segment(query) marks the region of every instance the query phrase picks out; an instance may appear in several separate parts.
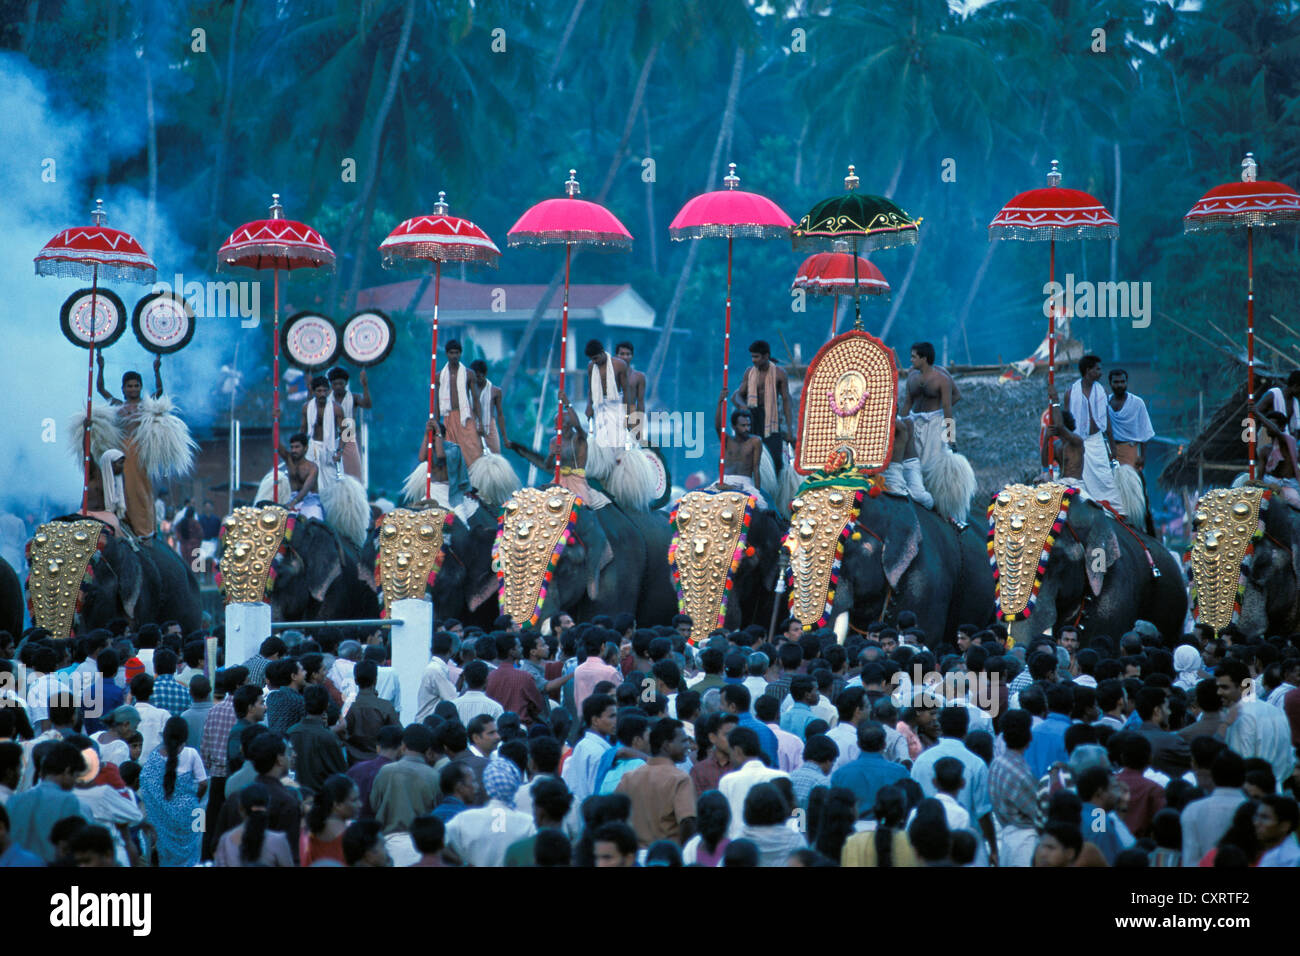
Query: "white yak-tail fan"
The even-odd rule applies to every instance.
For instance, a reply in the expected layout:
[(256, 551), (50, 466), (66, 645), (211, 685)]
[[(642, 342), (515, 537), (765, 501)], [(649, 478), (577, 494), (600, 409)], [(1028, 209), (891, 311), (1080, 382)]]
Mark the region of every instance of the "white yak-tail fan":
[[(260, 481), (254, 500), (255, 503), (271, 503), (273, 498), (272, 473), (268, 471)], [(281, 465), (277, 470), (279, 478), (278, 501), (279, 505), (285, 505), (293, 494), (286, 469)]]
[(1132, 466), (1120, 463), (1115, 470), (1114, 474), (1122, 509), (1127, 523), (1136, 528), (1144, 528), (1146, 523), (1146, 502), (1141, 477)]
[(514, 469), (505, 457), (491, 452), (486, 452), (468, 467), (469, 479), (479, 498), (494, 512), (500, 509), (515, 491), (520, 489), (522, 485)]
[(188, 474), (193, 469), (194, 455), (198, 447), (194, 441), (187, 426), (177, 413), (178, 409), (167, 395), (142, 398), (135, 416), (136, 422), (133, 437), (142, 466), (152, 478), (177, 477)]
[(969, 523), (970, 517), (969, 513), (970, 503), (976, 491), (976, 480), (970, 463), (964, 455), (945, 452), (933, 456), (922, 464), (924, 485), (933, 497), (935, 510), (944, 517), (961, 526)]
[[(123, 434), (118, 422), (117, 413), (113, 407), (100, 404), (92, 407), (90, 432), (91, 440), (91, 457), (97, 463), (104, 453), (111, 449), (121, 449), (123, 445)], [(83, 461), (84, 452), (85, 418), (84, 409), (68, 420), (68, 450), (79, 464)]]
[(649, 454), (638, 446), (624, 450), (619, 461), (603, 484), (612, 498), (624, 509), (643, 512), (649, 510), (649, 505), (654, 498), (657, 478), (654, 466), (649, 460)]
[(355, 478), (345, 475), (342, 479), (332, 476), (318, 477), (319, 494), (325, 515), (325, 523), (341, 536), (360, 548), (364, 541), (370, 522), (370, 509), (366, 489)]

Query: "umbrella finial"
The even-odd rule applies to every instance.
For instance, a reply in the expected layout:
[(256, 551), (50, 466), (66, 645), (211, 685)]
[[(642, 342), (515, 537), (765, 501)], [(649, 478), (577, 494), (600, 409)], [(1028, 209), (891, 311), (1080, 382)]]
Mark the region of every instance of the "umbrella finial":
[(449, 211), (449, 207), (445, 200), (445, 191), (440, 190), (438, 194), (438, 200), (435, 204), (433, 210), (435, 215), (447, 215)]
[(100, 226), (104, 225), (107, 217), (106, 212), (103, 207), (103, 199), (95, 199), (96, 204), (91, 214), (95, 225)]
[(849, 163), (848, 170), (848, 174), (845, 178), (844, 182), (846, 190), (851, 192), (856, 190), (860, 181), (855, 172), (855, 165)]
[(736, 164), (733, 162), (728, 164), (729, 172), (723, 181), (727, 188), (734, 191), (740, 185), (740, 180), (736, 173)]
[(1242, 163), (1242, 169), (1241, 178), (1243, 182), (1255, 182), (1257, 173), (1257, 165), (1252, 152), (1248, 152)]
[(849, 242), (845, 239), (835, 239), (832, 244), (834, 253), (849, 253)]
[(1047, 183), (1049, 187), (1056, 187), (1060, 185), (1061, 179), (1061, 174), (1059, 170), (1059, 161), (1054, 158), (1051, 162), (1051, 168), (1047, 176)]
[(272, 193), (272, 203), (270, 207), (270, 215), (272, 219), (284, 219), (283, 208), (280, 202), (280, 193)]
[(580, 185), (576, 178), (576, 169), (570, 168), (570, 178), (565, 182), (566, 194), (571, 198), (580, 195)]

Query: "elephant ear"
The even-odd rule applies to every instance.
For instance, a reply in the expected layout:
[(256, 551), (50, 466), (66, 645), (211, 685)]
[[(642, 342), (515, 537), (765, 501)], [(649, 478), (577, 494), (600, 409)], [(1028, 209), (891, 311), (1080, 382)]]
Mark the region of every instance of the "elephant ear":
[(333, 532), (321, 526), (309, 525), (300, 539), (296, 533), (286, 560), (289, 564), (289, 573), (301, 572), (305, 574), (305, 583), (312, 598), (318, 602), (323, 602), (328, 588), (343, 574), (343, 556), (340, 543)]
[(588, 596), (592, 600), (596, 599), (600, 589), (600, 578), (603, 571), (613, 561), (613, 551), (607, 536), (593, 510), (581, 507), (578, 512), (577, 527), (578, 535), (584, 545)]
[(144, 573), (139, 556), (124, 543), (118, 542), (111, 564), (118, 579), (118, 598), (128, 620), (134, 621), (136, 608), (140, 599), (144, 581)]
[(897, 502), (897, 506), (894, 510), (894, 517), (884, 538), (884, 544), (882, 552), (882, 565), (885, 576), (890, 588), (896, 589), (901, 579), (918, 555), (921, 543), (921, 529), (914, 510), (909, 502)]
[(1106, 573), (1120, 558), (1120, 547), (1111, 519), (1100, 513), (1094, 517), (1087, 538), (1084, 557), (1087, 580), (1094, 596), (1100, 596)]

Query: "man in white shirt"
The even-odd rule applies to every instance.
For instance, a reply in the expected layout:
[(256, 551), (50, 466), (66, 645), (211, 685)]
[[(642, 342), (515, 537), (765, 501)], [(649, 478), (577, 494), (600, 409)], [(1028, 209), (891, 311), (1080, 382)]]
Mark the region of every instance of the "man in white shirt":
[(141, 754), (141, 760), (145, 761), (161, 741), (164, 725), (171, 716), (170, 712), (148, 703), (153, 691), (154, 678), (147, 674), (139, 674), (130, 682), (130, 695), (127, 700), (136, 710), (140, 718), (137, 729), (143, 739)]
[(346, 702), (356, 697), (357, 689), (354, 673), (356, 664), (362, 659), (363, 653), (362, 645), (354, 640), (346, 640), (339, 645), (339, 655), (331, 666), (328, 675), (329, 679), (339, 691)]
[(735, 727), (728, 736), (728, 743), (736, 768), (721, 778), (718, 787), (730, 806), (731, 814), (729, 834), (731, 839), (738, 839), (744, 827), (743, 811), (745, 799), (754, 786), (781, 777), (790, 777), (787, 773), (766, 766), (762, 760), (762, 749), (757, 735), (752, 729), (745, 727)]
[(1111, 463), (1113, 459), (1109, 404), (1099, 381), (1101, 374), (1101, 359), (1095, 355), (1086, 355), (1078, 362), (1081, 378), (1073, 383), (1067, 393), (1066, 404), (1076, 423), (1075, 431), (1084, 441), (1083, 489), (1089, 497), (1097, 501), (1106, 501), (1122, 513), (1122, 506)]
[(376, 693), (379, 698), (390, 701), (397, 712), (401, 713), (401, 705), (400, 684), (395, 669), (386, 663), (388, 653), (384, 647), (377, 645), (371, 645), (364, 650), (363, 659), (372, 661), (377, 665)]
[(506, 852), (510, 845), (537, 833), (533, 816), (514, 809), (514, 797), (524, 777), (518, 767), (508, 758), (497, 757), (489, 761), (483, 773), (483, 786), (489, 800), (484, 807), (466, 809), (456, 814), (446, 826), (446, 846), (467, 865), (478, 867), (499, 867), (504, 865)]
[(420, 722), (433, 712), (439, 703), (445, 700), (454, 702), (457, 696), (455, 686), (450, 677), (448, 666), (448, 657), (451, 651), (453, 636), (444, 630), (434, 634), (432, 642), (432, 658), (422, 675), (418, 691), (415, 721)]
[(1253, 819), (1256, 835), (1264, 851), (1258, 863), (1257, 867), (1280, 867), (1293, 868), (1300, 867), (1300, 845), (1297, 841), (1296, 831), (1300, 826), (1300, 809), (1293, 798), (1279, 795), (1268, 795), (1263, 798)]
[(1277, 781), (1289, 780), (1295, 765), (1295, 748), (1291, 741), (1290, 724), (1282, 711), (1254, 697), (1253, 682), (1246, 666), (1236, 659), (1228, 659), (1218, 667), (1216, 685), (1224, 710), (1224, 718), (1216, 732), (1216, 737), (1226, 740), (1229, 747), (1244, 758), (1259, 757), (1269, 762)]
[(455, 705), (462, 724), (468, 727), (470, 720), (481, 714), (490, 715), (495, 721), (505, 710), (499, 703), (488, 696), (484, 690), (488, 675), (488, 668), (485, 662), (476, 659), (467, 665), (463, 674), (467, 690), (454, 700)]
[(1300, 437), (1300, 371), (1293, 371), (1289, 375), (1285, 386), (1276, 386), (1267, 390), (1256, 406), (1256, 414), (1261, 416), (1273, 413), (1281, 413), (1287, 420), (1287, 432), (1294, 437)]
[(766, 692), (767, 682), (765, 676), (771, 664), (766, 654), (761, 652), (753, 652), (748, 659), (748, 674), (741, 683), (749, 690), (751, 697), (751, 702), (759, 700)]
[(1281, 664), (1283, 681), (1280, 685), (1271, 692), (1266, 703), (1282, 710), (1286, 695), (1300, 685), (1300, 658), (1291, 658)]
[(927, 797), (936, 795), (937, 791), (934, 782), (936, 763), (944, 757), (954, 757), (962, 763), (964, 768), (964, 782), (958, 798), (959, 803), (965, 808), (978, 828), (975, 832), (982, 836), (988, 858), (996, 865), (996, 837), (993, 825), (992, 806), (988, 784), (988, 768), (982, 759), (965, 747), (963, 740), (969, 728), (970, 709), (962, 707), (944, 707), (939, 711), (940, 741), (916, 757), (911, 772), (912, 779), (918, 783)]
[(827, 736), (838, 746), (839, 754), (832, 768), (832, 773), (858, 757), (857, 730), (859, 724), (868, 717), (867, 711), (866, 691), (860, 687), (851, 687), (842, 691), (837, 699), (839, 722), (828, 731)]
[(608, 739), (615, 731), (617, 708), (614, 698), (604, 694), (591, 694), (584, 701), (582, 707), (585, 732), (564, 764), (561, 777), (574, 796), (575, 805), (580, 807), (583, 801), (595, 792), (596, 774), (603, 755), (612, 745)]
[(1208, 796), (1191, 802), (1181, 811), (1182, 850), (1181, 865), (1185, 867), (1197, 867), (1204, 856), (1212, 849), (1228, 830), (1238, 808), (1247, 798), (1242, 787), (1245, 775), (1244, 761), (1240, 755), (1228, 749), (1223, 749), (1215, 759), (1211, 767), (1213, 790)]

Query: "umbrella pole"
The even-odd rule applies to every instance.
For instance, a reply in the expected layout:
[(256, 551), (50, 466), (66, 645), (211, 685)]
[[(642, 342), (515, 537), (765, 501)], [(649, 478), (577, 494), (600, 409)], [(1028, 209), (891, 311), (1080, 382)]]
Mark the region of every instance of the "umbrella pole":
[[(725, 315), (725, 323), (722, 379), (723, 383), (724, 401), (729, 390), (729, 355), (731, 316), (732, 257), (733, 239), (729, 228), (728, 242), (727, 283)], [(727, 437), (724, 419), (723, 427), (720, 432), (719, 487), (723, 484), (725, 476), (725, 456)]]
[[(1055, 322), (1056, 304), (1056, 297), (1054, 294), (1049, 304), (1049, 328), (1048, 343), (1049, 353), (1048, 378), (1049, 390), (1054, 388), (1055, 344), (1056, 326)], [(1055, 243), (1053, 239), (1049, 243), (1049, 287), (1053, 287), (1054, 281), (1055, 251)], [(1055, 464), (1053, 447), (1049, 438), (1048, 445), (1048, 466), (1049, 470)]]
[[(565, 372), (567, 361), (567, 329), (569, 306), (571, 243), (566, 243), (565, 271), (560, 350), (560, 368), (559, 372), (557, 426), (556, 434), (555, 483), (559, 485), (561, 476), (561, 459), (564, 418)], [(594, 439), (599, 440), (599, 435), (595, 435)]]
[(96, 264), (93, 268), (90, 328), (90, 343), (88, 363), (86, 422), (83, 431), (83, 496), (81, 509), (84, 514), (88, 509), (88, 494), (91, 460), (90, 448), (91, 444), (90, 435), (93, 395), (93, 379), (95, 352), (95, 335), (97, 308), (97, 283), (98, 267)]
[(860, 303), (859, 274), (857, 248), (857, 240), (855, 236), (853, 243), (854, 290), (855, 308), (855, 328), (859, 329), (863, 329), (861, 318)]
[(274, 275), (273, 348), (273, 437), (272, 478), (273, 503), (278, 504), (278, 474), (280, 439), (280, 390), (279, 355), (280, 351), (279, 314), (280, 309), (278, 267), (273, 270)]
[(435, 260), (435, 296), (432, 326), (431, 364), (429, 394), (429, 426), (427, 430), (427, 439), (426, 500), (431, 499), (431, 479), (434, 460), (433, 445), (434, 447), (435, 397), (439, 305), (441, 260)]
[(1249, 422), (1249, 452), (1248, 476), (1251, 481), (1255, 479), (1256, 445), (1256, 420), (1254, 400), (1254, 356), (1253, 281), (1253, 227), (1247, 226), (1248, 285), (1247, 300), (1247, 411)]
[(838, 304), (839, 296), (834, 294), (833, 299), (833, 315), (831, 331), (831, 338), (835, 337), (837, 329), (837, 322)]

